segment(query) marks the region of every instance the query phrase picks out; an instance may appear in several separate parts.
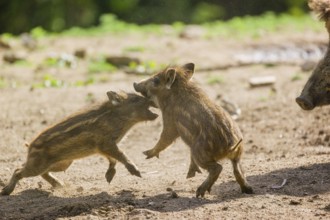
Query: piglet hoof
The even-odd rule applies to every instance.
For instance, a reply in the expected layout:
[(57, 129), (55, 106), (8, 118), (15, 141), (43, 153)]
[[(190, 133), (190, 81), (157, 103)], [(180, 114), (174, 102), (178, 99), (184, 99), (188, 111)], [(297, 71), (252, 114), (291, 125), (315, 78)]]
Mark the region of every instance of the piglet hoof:
[(62, 188), (64, 185), (64, 183), (60, 182), (58, 182), (53, 185), (51, 186), (54, 188)]
[(0, 194), (1, 196), (5, 196), (10, 195), (10, 194), (12, 191), (12, 190), (6, 187), (4, 187), (1, 192)]
[(110, 169), (106, 172), (105, 176), (108, 183), (110, 183), (112, 180), (116, 172), (116, 170), (114, 169)]
[(242, 193), (249, 194), (253, 194), (254, 192), (251, 186), (246, 186), (241, 188)]
[(127, 170), (131, 173), (130, 174), (140, 177), (142, 177), (139, 170), (132, 164), (127, 164), (126, 166)]
[(197, 198), (202, 197), (203, 198), (205, 194), (206, 190), (203, 186), (202, 186), (198, 187), (198, 188), (196, 192), (196, 196)]
[(194, 177), (195, 175), (195, 171), (189, 171), (187, 174), (186, 178), (188, 179)]
[(149, 159), (156, 156), (158, 159), (159, 157), (159, 153), (155, 154), (153, 150), (146, 150), (148, 151), (144, 151), (143, 154), (147, 156), (146, 159)]
[(186, 177), (187, 179), (191, 178), (195, 176), (196, 172), (198, 173), (202, 173), (200, 169), (198, 167), (194, 169), (189, 169), (188, 173)]

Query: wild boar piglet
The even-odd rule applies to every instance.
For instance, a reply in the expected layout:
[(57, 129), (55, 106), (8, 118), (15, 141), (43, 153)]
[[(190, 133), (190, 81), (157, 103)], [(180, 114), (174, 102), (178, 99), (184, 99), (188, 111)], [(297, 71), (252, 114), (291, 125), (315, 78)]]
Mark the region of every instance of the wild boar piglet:
[(158, 142), (152, 149), (144, 152), (147, 158), (158, 157), (159, 153), (170, 145), (173, 141), (179, 137), (190, 147), (191, 155), (191, 160), (187, 178), (193, 177), (196, 172), (200, 172), (199, 166), (209, 172), (207, 179), (197, 188), (196, 197), (203, 197), (206, 191), (210, 192), (212, 186), (218, 178), (223, 167), (217, 162), (224, 158), (229, 158), (232, 163), (236, 179), (240, 186), (243, 193), (253, 193), (252, 187), (248, 183), (243, 173), (240, 161), (243, 150), (242, 135), (238, 126), (228, 113), (211, 101), (208, 97), (191, 79), (194, 72), (194, 63), (189, 63), (181, 67), (169, 67), (147, 79), (138, 83), (134, 83), (135, 90), (154, 102), (157, 107), (161, 110), (163, 119), (163, 129)]
[(9, 195), (14, 189), (18, 181), (23, 178), (41, 175), (41, 177), (47, 181), (54, 187), (63, 185), (61, 182), (49, 173), (54, 172), (65, 171), (71, 164), (73, 160), (85, 157), (94, 154), (99, 154), (105, 156), (109, 162), (109, 167), (105, 175), (107, 181), (110, 183), (116, 173), (115, 166), (117, 161), (123, 163), (129, 172), (133, 175), (141, 177), (139, 170), (117, 146), (118, 143), (129, 129), (136, 123), (156, 119), (158, 115), (151, 112), (149, 109), (153, 103), (144, 97), (136, 94), (123, 92), (119, 93), (109, 91), (107, 94), (109, 100), (101, 104), (94, 106), (87, 110), (72, 115), (60, 122), (40, 133), (28, 146), (27, 162), (23, 164), (22, 168), (16, 169), (9, 182), (1, 191), (1, 195)]

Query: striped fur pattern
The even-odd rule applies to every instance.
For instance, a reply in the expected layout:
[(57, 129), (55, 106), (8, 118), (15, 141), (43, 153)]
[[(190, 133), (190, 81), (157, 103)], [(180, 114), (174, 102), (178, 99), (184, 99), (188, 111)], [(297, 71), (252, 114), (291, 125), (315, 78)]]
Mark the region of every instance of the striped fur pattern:
[(191, 79), (194, 72), (194, 64), (189, 63), (181, 67), (170, 67), (146, 80), (134, 84), (135, 90), (154, 101), (156, 105), (160, 108), (163, 116), (163, 130), (160, 138), (155, 147), (150, 150), (144, 152), (147, 156), (147, 158), (158, 157), (160, 152), (169, 146), (176, 138), (181, 137), (184, 142), (190, 147), (191, 153), (191, 162), (187, 177), (188, 178), (195, 176), (195, 172), (200, 172), (199, 166), (209, 172), (209, 176), (198, 189), (196, 193), (197, 197), (201, 196), (203, 197), (206, 191), (210, 191), (212, 186), (217, 179), (223, 167), (217, 161), (228, 157), (233, 163), (235, 177), (240, 185), (243, 192), (248, 193), (253, 193), (252, 189), (248, 184), (241, 169), (240, 160), (243, 146), (242, 141), (243, 137), (238, 126), (226, 111), (219, 106), (215, 105), (208, 97)]
[(61, 182), (48, 172), (54, 172), (65, 171), (71, 164), (74, 160), (94, 154), (99, 154), (105, 156), (109, 162), (109, 168), (105, 176), (107, 181), (110, 183), (116, 172), (115, 167), (117, 161), (123, 163), (127, 169), (132, 175), (141, 176), (137, 168), (117, 146), (117, 144), (131, 127), (135, 124), (144, 121), (153, 120), (158, 117), (148, 109), (152, 103), (147, 99), (134, 93), (117, 93), (111, 91), (107, 93), (109, 100), (101, 104), (94, 106), (87, 110), (72, 115), (60, 122), (40, 133), (28, 146), (28, 151), (27, 162), (20, 168), (15, 171), (8, 185), (3, 188), (1, 192), (2, 195), (9, 195), (14, 189), (18, 181), (23, 178), (40, 175), (53, 186), (62, 186)]

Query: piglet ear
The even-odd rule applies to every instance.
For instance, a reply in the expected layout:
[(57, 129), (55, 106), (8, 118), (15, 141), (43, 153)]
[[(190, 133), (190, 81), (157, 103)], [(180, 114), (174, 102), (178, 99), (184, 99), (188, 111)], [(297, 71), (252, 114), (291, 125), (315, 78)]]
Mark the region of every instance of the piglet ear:
[(188, 63), (182, 66), (182, 67), (184, 71), (185, 75), (188, 81), (189, 80), (192, 78), (192, 77), (194, 73), (195, 64), (193, 63)]
[(171, 68), (167, 70), (165, 74), (166, 84), (166, 88), (169, 89), (170, 89), (175, 80), (176, 76), (176, 70), (172, 68)]
[(118, 105), (120, 102), (120, 97), (116, 92), (112, 91), (108, 91), (107, 94), (109, 101), (114, 105)]

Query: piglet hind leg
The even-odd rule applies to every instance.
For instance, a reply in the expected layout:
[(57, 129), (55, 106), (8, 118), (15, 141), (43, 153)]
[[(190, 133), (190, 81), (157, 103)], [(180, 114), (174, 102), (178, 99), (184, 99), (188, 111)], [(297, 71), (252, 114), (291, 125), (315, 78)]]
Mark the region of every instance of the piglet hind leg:
[(41, 175), (44, 180), (45, 180), (52, 185), (52, 187), (56, 188), (58, 187), (62, 187), (64, 185), (63, 182), (62, 182), (55, 177), (51, 174), (48, 172), (45, 173)]
[(44, 179), (52, 185), (52, 187), (61, 187), (64, 185), (62, 181), (59, 180), (51, 174), (48, 172), (59, 172), (67, 170), (70, 165), (71, 165), (73, 161), (71, 160), (66, 160), (68, 161), (64, 161), (58, 162), (54, 164), (50, 167), (48, 171), (41, 175), (43, 179)]
[(116, 160), (112, 158), (109, 157), (108, 159), (109, 161), (109, 167), (105, 175), (105, 177), (108, 183), (110, 183), (111, 182), (113, 178), (116, 173), (115, 164), (116, 166)]
[(10, 195), (13, 191), (15, 187), (19, 180), (23, 178), (22, 171), (25, 169), (23, 168), (19, 169), (16, 169), (9, 182), (2, 190), (0, 194), (3, 195)]
[(236, 179), (237, 182), (239, 183), (242, 193), (251, 194), (253, 194), (253, 190), (251, 186), (248, 183), (244, 175), (244, 173), (241, 166), (240, 159), (238, 158), (234, 159), (231, 159), (231, 160), (233, 167), (234, 175)]
[(194, 162), (193, 157), (191, 157), (191, 159), (189, 169), (186, 177), (187, 179), (190, 178), (194, 177), (197, 171), (197, 173), (202, 173), (195, 161)]
[(209, 173), (208, 177), (206, 179), (198, 188), (196, 192), (196, 197), (198, 198), (199, 196), (204, 197), (206, 191), (208, 191), (210, 194), (211, 188), (215, 182), (218, 178), (222, 170), (222, 166), (220, 164), (216, 163), (213, 164), (209, 165), (207, 169)]
[(37, 176), (45, 172), (49, 166), (48, 163), (43, 160), (40, 161), (31, 159), (32, 160), (28, 160), (26, 164), (21, 168), (15, 170), (9, 182), (2, 190), (0, 194), (3, 195), (8, 195), (12, 193), (15, 188), (16, 184), (23, 178)]
[[(113, 158), (124, 164), (126, 168), (131, 174), (136, 176), (141, 177), (140, 171), (137, 168), (128, 158), (118, 147), (115, 143), (111, 143), (113, 144), (105, 145), (101, 146), (99, 149), (101, 153), (109, 158)], [(111, 172), (114, 172), (115, 172), (114, 167), (115, 163), (113, 166), (113, 169), (109, 168), (111, 167), (111, 161), (107, 173), (109, 172), (108, 176), (109, 180), (112, 180), (111, 175), (114, 176), (114, 173), (112, 175)]]
[(204, 182), (199, 186), (196, 192), (196, 197), (204, 197), (206, 191), (210, 192), (213, 185), (218, 178), (223, 168), (222, 167), (222, 166), (215, 161), (213, 161), (205, 162), (196, 160), (200, 166), (208, 171), (208, 176)]

